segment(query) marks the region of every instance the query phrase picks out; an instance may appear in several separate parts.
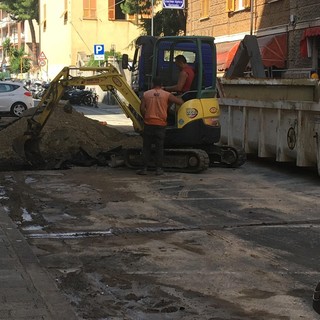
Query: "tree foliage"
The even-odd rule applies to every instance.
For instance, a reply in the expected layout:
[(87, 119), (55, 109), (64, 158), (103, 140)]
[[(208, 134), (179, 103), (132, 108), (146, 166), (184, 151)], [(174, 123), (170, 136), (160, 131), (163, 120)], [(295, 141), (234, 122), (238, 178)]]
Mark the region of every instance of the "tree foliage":
[(102, 61), (94, 60), (94, 56), (91, 56), (89, 61), (87, 62), (86, 66), (97, 67), (101, 65), (101, 63), (105, 63), (110, 58), (114, 57), (116, 61), (118, 61), (120, 60), (122, 56), (121, 52), (107, 51), (104, 54), (104, 61)]
[(12, 52), (12, 57), (10, 60), (10, 69), (11, 73), (19, 74), (22, 70), (22, 73), (28, 72), (30, 69), (30, 59), (24, 57), (26, 54), (23, 48), (18, 49), (14, 48)]
[(30, 29), (32, 46), (33, 62), (36, 66), (37, 62), (37, 51), (36, 34), (34, 25), (32, 20), (36, 20), (39, 25), (39, 0), (1, 0), (0, 5), (0, 9), (4, 10), (10, 14), (11, 18), (17, 21), (28, 21), (29, 27)]
[[(163, 9), (155, 14), (153, 21), (153, 27), (154, 31), (153, 32), (155, 36), (168, 36), (181, 35), (185, 35), (186, 31), (186, 18), (185, 14), (183, 10), (171, 9)], [(142, 26), (144, 30), (151, 30), (151, 19), (142, 19)]]
[(38, 23), (39, 21), (39, 1), (37, 0), (1, 0), (0, 5), (0, 9), (4, 10), (10, 14), (12, 19), (14, 19), (18, 21), (22, 21), (32, 19), (30, 20), (35, 19)]
[(140, 1), (140, 3), (136, 0), (125, 0), (124, 2), (120, 4), (120, 7), (123, 13), (129, 14), (131, 15), (137, 13), (143, 13), (143, 11), (147, 9), (145, 4), (144, 3)]
[(3, 42), (2, 44), (6, 57), (9, 57), (10, 61), (10, 72), (16, 74), (21, 72), (22, 71), (23, 73), (29, 71), (31, 66), (30, 63), (30, 59), (27, 55), (23, 48), (18, 49), (13, 46), (9, 38), (6, 38)]
[[(153, 21), (153, 34), (156, 36), (185, 35), (186, 31), (186, 11), (179, 9), (162, 9), (154, 14)], [(152, 2), (149, 0), (144, 1), (134, 0), (125, 0), (120, 6), (123, 12), (127, 14), (136, 14), (141, 15), (141, 29), (147, 34), (151, 34), (151, 18), (146, 18), (145, 19), (146, 15), (150, 15), (152, 8)], [(154, 0), (154, 7), (158, 6), (161, 0)]]

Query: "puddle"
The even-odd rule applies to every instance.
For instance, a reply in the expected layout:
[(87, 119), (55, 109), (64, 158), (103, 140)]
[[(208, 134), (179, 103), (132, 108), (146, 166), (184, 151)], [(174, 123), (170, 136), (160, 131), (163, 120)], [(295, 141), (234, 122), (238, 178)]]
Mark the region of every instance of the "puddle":
[(40, 234), (31, 234), (27, 236), (28, 238), (43, 239), (70, 239), (81, 238), (94, 237), (101, 236), (112, 235), (112, 231), (110, 230), (106, 230), (108, 231), (89, 231), (69, 232), (60, 233)]
[(43, 226), (37, 225), (30, 225), (32, 226), (27, 226), (22, 228), (22, 230), (27, 231), (36, 231), (43, 230)]
[(5, 180), (9, 182), (15, 183), (16, 182), (13, 176), (5, 176)]
[(6, 195), (5, 187), (4, 186), (0, 186), (0, 200), (7, 200), (10, 198), (7, 196)]
[(22, 208), (22, 213), (23, 211), (22, 216), (22, 220), (25, 222), (29, 222), (33, 220), (31, 214), (26, 210), (28, 209)]
[(37, 180), (36, 179), (29, 176), (25, 179), (25, 183), (27, 184), (31, 184), (37, 182)]
[(64, 213), (65, 214), (43, 214), (43, 217), (47, 222), (52, 223), (64, 220), (67, 220), (76, 219), (76, 218), (68, 214)]

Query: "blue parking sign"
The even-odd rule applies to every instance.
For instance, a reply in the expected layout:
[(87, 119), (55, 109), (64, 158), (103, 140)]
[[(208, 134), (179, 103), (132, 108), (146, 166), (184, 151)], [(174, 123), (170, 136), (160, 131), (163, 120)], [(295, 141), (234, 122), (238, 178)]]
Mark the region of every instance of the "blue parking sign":
[(104, 44), (98, 44), (94, 45), (94, 60), (104, 60), (104, 52), (105, 54), (104, 48)]
[(163, 8), (172, 9), (184, 9), (185, 7), (185, 0), (163, 0)]
[(94, 46), (94, 55), (104, 55), (104, 44), (97, 44), (95, 45)]

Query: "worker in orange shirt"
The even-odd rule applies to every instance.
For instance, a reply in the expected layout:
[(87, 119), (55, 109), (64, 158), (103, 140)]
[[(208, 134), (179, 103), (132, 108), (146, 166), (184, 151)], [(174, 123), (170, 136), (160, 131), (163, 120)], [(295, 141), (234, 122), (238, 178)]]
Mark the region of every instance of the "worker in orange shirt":
[(143, 169), (137, 171), (137, 174), (146, 175), (149, 163), (151, 158), (152, 146), (155, 145), (155, 157), (156, 175), (160, 175), (163, 174), (163, 157), (164, 149), (165, 129), (167, 124), (168, 108), (171, 103), (174, 103), (179, 105), (183, 104), (183, 100), (179, 97), (177, 97), (170, 93), (162, 89), (162, 83), (160, 77), (156, 77), (152, 79), (153, 89), (144, 92), (140, 106), (140, 110), (144, 120), (143, 143), (143, 159), (144, 165)]

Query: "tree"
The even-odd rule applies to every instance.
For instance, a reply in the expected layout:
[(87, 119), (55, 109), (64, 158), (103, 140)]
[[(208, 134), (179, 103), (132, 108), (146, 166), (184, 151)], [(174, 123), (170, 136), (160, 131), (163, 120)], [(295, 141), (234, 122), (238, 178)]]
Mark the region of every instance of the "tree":
[[(179, 9), (163, 9), (155, 14), (153, 18), (153, 28), (154, 26), (153, 34), (157, 36), (182, 35), (185, 35), (186, 31), (186, 11)], [(151, 34), (151, 18), (145, 16), (150, 16), (151, 10), (151, 6), (152, 2), (149, 0), (144, 1), (132, 0), (126, 0), (120, 6), (123, 12), (127, 14), (136, 14), (141, 15), (141, 27), (146, 34)], [(154, 0), (154, 6), (158, 6), (161, 0)]]
[(143, 10), (146, 10), (146, 6), (141, 2), (140, 1), (140, 5), (137, 0), (125, 0), (121, 5), (120, 3), (120, 7), (123, 13), (130, 14), (130, 15), (143, 12)]
[(5, 55), (10, 58), (10, 72), (13, 73), (28, 72), (30, 69), (30, 59), (26, 58), (26, 53), (23, 48), (18, 49), (13, 46), (9, 38), (6, 38), (3, 42), (2, 44)]
[(13, 73), (17, 74), (21, 72), (24, 73), (24, 72), (28, 72), (30, 69), (30, 59), (23, 57), (27, 55), (26, 54), (23, 47), (19, 49), (13, 48), (12, 52), (12, 56), (10, 60), (10, 69), (11, 73)]
[[(107, 51), (104, 54), (104, 59), (103, 63), (105, 63), (105, 61), (108, 61), (109, 57), (114, 57), (116, 61), (118, 61), (120, 60), (122, 56), (121, 52)], [(98, 67), (100, 65), (101, 61), (94, 60), (94, 56), (91, 56), (89, 61), (88, 61), (86, 65), (90, 67)]]
[[(186, 35), (186, 16), (184, 11), (180, 9), (163, 9), (155, 14), (153, 21), (154, 35), (159, 36)], [(142, 25), (144, 30), (151, 30), (151, 19), (142, 19)]]
[(28, 21), (29, 26), (31, 34), (32, 46), (32, 51), (34, 58), (34, 63), (37, 64), (37, 54), (36, 35), (35, 28), (33, 24), (33, 20), (36, 20), (39, 24), (39, 0), (1, 0), (0, 5), (0, 9), (4, 10), (10, 14), (11, 18), (17, 21)]

